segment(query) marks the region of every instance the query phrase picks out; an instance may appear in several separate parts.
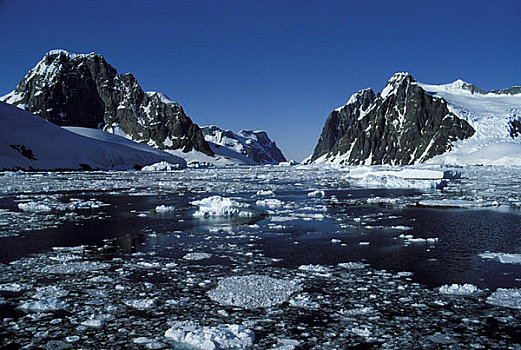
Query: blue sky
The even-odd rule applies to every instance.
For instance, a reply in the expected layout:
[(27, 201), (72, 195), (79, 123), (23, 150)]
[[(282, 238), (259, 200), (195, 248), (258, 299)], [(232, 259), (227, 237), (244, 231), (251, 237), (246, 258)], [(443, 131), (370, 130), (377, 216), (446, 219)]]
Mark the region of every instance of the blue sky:
[(213, 124), (236, 131), (243, 129), (265, 129), (288, 158), (299, 160), (312, 153), (328, 113), (346, 102), (353, 93), (368, 86), (380, 92), (391, 75), (398, 71), (408, 71), (419, 81), (430, 83), (446, 83), (460, 78), (484, 89), (502, 88), (521, 84), (521, 1), (328, 1), (269, 1), (222, 1), (218, 0), (142, 1), (0, 0), (0, 40), (2, 47), (0, 58), (0, 95), (7, 94), (49, 49), (61, 48), (77, 53), (99, 52), (121, 73), (132, 72), (145, 90), (161, 91), (182, 105), (189, 116), (200, 125)]

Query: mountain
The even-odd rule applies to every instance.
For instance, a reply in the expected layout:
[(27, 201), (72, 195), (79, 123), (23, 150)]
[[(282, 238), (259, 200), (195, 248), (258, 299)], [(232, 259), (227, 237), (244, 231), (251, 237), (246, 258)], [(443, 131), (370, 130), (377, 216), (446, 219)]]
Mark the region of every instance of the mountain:
[(260, 131), (242, 130), (236, 134), (229, 130), (223, 130), (216, 126), (201, 127), (205, 138), (209, 144), (216, 157), (222, 157), (236, 163), (251, 164), (277, 164), (281, 162), (286, 162), (286, 159), (280, 150), (273, 141), (271, 141), (266, 132)]
[(396, 73), (387, 83), (383, 91), (376, 96), (371, 89), (362, 90), (352, 96), (346, 105), (335, 110), (328, 117), (314, 152), (310, 158), (309, 162), (330, 162), (355, 165), (360, 164), (385, 164), (402, 165), (422, 162), (451, 150), (455, 142), (470, 138), (476, 132), (469, 122), (451, 111), (446, 100), (433, 96), (425, 91), (408, 73)]
[(476, 93), (465, 88), (469, 84), (459, 80), (449, 84), (435, 85), (422, 83), (418, 83), (424, 90), (436, 98), (445, 100), (451, 112), (468, 122), (476, 131), (474, 135), (466, 140), (454, 143), (452, 150), (429, 160), (430, 163), (457, 164), (516, 165), (521, 165), (521, 87), (517, 86), (505, 89), (486, 91), (480, 89)]
[(185, 167), (187, 163), (182, 159), (171, 154), (100, 130), (81, 128), (72, 128), (74, 132), (69, 131), (28, 112), (0, 101), (0, 170), (14, 170), (18, 169), (31, 170), (81, 169), (88, 170), (92, 169), (113, 170), (140, 168), (144, 166), (163, 161)]
[(73, 54), (63, 50), (54, 50), (47, 53), (41, 61), (23, 78), (14, 91), (0, 99), (26, 110), (60, 126), (74, 126), (92, 128), (100, 128), (150, 146), (165, 150), (197, 151), (209, 156), (213, 154), (200, 129), (184, 112), (180, 105), (172, 101), (162, 94), (154, 92), (144, 92), (132, 74), (120, 74), (99, 54)]

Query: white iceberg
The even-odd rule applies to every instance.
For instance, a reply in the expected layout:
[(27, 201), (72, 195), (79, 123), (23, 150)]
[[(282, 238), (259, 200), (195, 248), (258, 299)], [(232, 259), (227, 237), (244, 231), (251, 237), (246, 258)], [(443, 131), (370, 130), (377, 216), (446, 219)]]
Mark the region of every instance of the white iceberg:
[(193, 215), (197, 217), (234, 216), (243, 217), (255, 216), (255, 213), (251, 207), (246, 203), (242, 203), (228, 198), (215, 195), (201, 200), (191, 202), (191, 204), (198, 206), (199, 208)]
[(165, 332), (165, 337), (170, 340), (179, 343), (188, 345), (197, 349), (214, 349), (237, 348), (242, 348), (251, 347), (255, 339), (253, 331), (241, 325), (223, 324), (216, 326), (203, 326), (190, 322), (175, 322), (170, 329)]
[(286, 302), (292, 294), (299, 292), (302, 288), (298, 281), (290, 280), (277, 279), (261, 275), (248, 275), (246, 276), (236, 276), (223, 278), (218, 282), (218, 286), (206, 293), (211, 299), (223, 305), (230, 305), (242, 307), (248, 309), (254, 309), (273, 306)]
[(456, 284), (452, 284), (450, 285), (444, 285), (439, 288), (439, 292), (442, 294), (450, 295), (463, 296), (472, 295), (481, 292), (479, 288), (474, 285), (470, 284), (461, 284), (463, 285)]
[(174, 212), (175, 210), (175, 206), (170, 206), (160, 205), (155, 207), (155, 211), (158, 213), (165, 213)]
[(376, 170), (370, 167), (361, 167), (356, 169), (351, 170), (346, 176), (349, 181), (356, 186), (374, 188), (404, 188), (427, 189), (433, 189), (441, 186), (444, 176), (444, 172), (434, 170), (418, 169), (388, 170)]
[(256, 201), (256, 205), (260, 207), (266, 207), (270, 209), (276, 209), (282, 207), (284, 203), (283, 201), (276, 199), (262, 199), (264, 200), (260, 200)]
[(489, 304), (504, 307), (517, 309), (521, 309), (521, 289), (517, 288), (507, 289), (499, 288), (487, 298), (486, 302)]
[(44, 299), (33, 301), (29, 301), (21, 303), (19, 307), (20, 309), (33, 312), (47, 312), (59, 310), (64, 309), (68, 307), (67, 303), (57, 298), (52, 298), (48, 299)]
[(486, 253), (477, 254), (483, 259), (487, 259), (496, 261), (505, 264), (521, 264), (521, 254), (498, 253), (496, 253), (486, 252)]
[(194, 261), (207, 259), (211, 257), (213, 255), (209, 253), (188, 253), (183, 256), (183, 259), (187, 260), (191, 260)]
[(161, 162), (156, 163), (146, 166), (145, 166), (140, 170), (143, 171), (169, 171), (178, 170), (184, 168), (179, 164), (172, 164), (165, 161), (161, 161)]
[(448, 199), (444, 199), (436, 200), (432, 199), (430, 200), (422, 200), (417, 203), (419, 206), (432, 207), (458, 208), (488, 207), (495, 206), (499, 206), (499, 203), (495, 201), (491, 202), (482, 201), (476, 200), (477, 201), (467, 200)]
[(123, 303), (129, 307), (140, 310), (150, 309), (156, 305), (156, 299), (135, 299), (131, 300), (125, 300)]

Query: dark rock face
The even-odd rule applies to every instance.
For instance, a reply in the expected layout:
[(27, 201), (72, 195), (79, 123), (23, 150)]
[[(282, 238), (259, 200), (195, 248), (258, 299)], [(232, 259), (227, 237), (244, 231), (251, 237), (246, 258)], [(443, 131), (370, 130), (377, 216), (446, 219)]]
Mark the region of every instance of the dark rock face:
[(521, 86), (515, 86), (506, 89), (494, 90), (489, 91), (489, 93), (500, 94), (510, 94), (512, 95), (517, 94), (521, 94)]
[(382, 164), (405, 165), (424, 161), (451, 149), (453, 141), (467, 139), (476, 132), (468, 123), (449, 112), (446, 101), (440, 98), (434, 98), (417, 85), (411, 75), (404, 73), (397, 73), (391, 78), (382, 92), (375, 98), (372, 93), (362, 91), (352, 97), (347, 105), (333, 112), (327, 120), (311, 161), (323, 156), (328, 159), (339, 157), (344, 164), (370, 164), (375, 165)]
[(48, 53), (24, 78), (12, 93), (4, 97), (5, 101), (38, 115), (55, 124), (63, 126), (77, 126), (102, 129), (127, 134), (134, 140), (157, 148), (169, 150), (180, 149), (187, 152), (193, 149), (209, 155), (214, 154), (205, 140), (199, 127), (188, 118), (180, 105), (157, 93), (145, 93), (132, 74), (118, 74), (115, 68), (108, 64), (102, 56), (94, 54), (76, 55), (58, 49)]
[(286, 159), (278, 147), (275, 142), (271, 141), (266, 132), (262, 131), (241, 130), (238, 135), (250, 140), (257, 141), (255, 142), (251, 142), (245, 141), (246, 147), (245, 147), (247, 156), (256, 162), (262, 164), (286, 162)]
[(510, 120), (509, 125), (509, 133), (512, 139), (514, 139), (520, 136), (521, 134), (521, 117), (517, 118)]
[(316, 146), (311, 160), (313, 161), (322, 156), (329, 153), (335, 147), (351, 126), (355, 124), (361, 113), (367, 109), (376, 98), (374, 93), (370, 88), (359, 92), (352, 96), (346, 105), (332, 112), (327, 119), (318, 142)]

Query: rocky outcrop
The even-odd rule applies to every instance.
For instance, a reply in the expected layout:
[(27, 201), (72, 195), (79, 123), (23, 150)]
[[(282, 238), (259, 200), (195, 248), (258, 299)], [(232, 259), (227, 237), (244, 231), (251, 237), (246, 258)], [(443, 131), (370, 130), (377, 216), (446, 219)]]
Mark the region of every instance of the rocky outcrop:
[(2, 100), (38, 115), (55, 124), (62, 126), (79, 126), (91, 128), (101, 128), (160, 149), (169, 150), (181, 149), (185, 152), (195, 150), (209, 155), (213, 154), (200, 129), (184, 112), (181, 106), (159, 93), (145, 93), (131, 73), (120, 74), (100, 55), (91, 53), (78, 55), (69, 53), (63, 50), (54, 50), (47, 53), (43, 59), (26, 75), (13, 92), (3, 97)]
[(403, 165), (421, 162), (450, 150), (454, 141), (466, 139), (476, 132), (469, 123), (450, 112), (444, 99), (431, 96), (418, 86), (412, 76), (406, 73), (397, 73), (388, 82), (382, 93), (375, 97), (371, 90), (363, 90), (352, 96), (346, 105), (334, 111), (328, 118), (310, 161), (334, 161), (345, 164), (386, 164)]
[(265, 131), (260, 131), (242, 130), (237, 134), (229, 130), (223, 130), (216, 126), (208, 126), (202, 128), (205, 139), (211, 146), (215, 154), (236, 159), (246, 164), (277, 164), (281, 162), (286, 162), (286, 159), (276, 144), (270, 139)]

